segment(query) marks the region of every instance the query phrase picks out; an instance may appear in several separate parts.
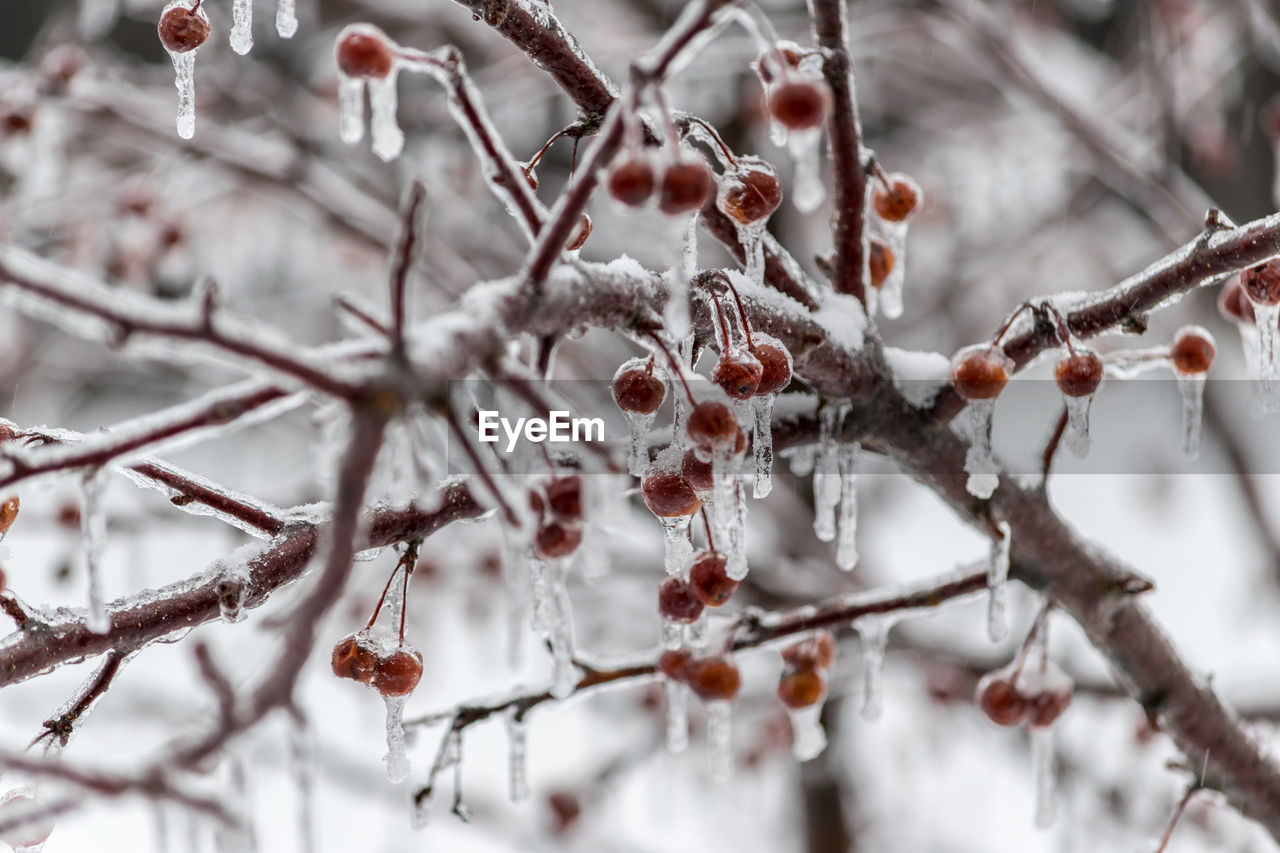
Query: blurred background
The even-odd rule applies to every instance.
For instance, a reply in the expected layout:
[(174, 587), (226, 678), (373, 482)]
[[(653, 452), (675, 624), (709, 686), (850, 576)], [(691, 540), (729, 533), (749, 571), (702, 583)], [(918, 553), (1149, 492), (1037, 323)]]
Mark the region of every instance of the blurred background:
[[(737, 771), (726, 784), (711, 781), (696, 710), (693, 748), (679, 757), (664, 752), (661, 691), (643, 684), (536, 711), (529, 724), (530, 799), (507, 800), (507, 739), (499, 720), (468, 730), (461, 773), (471, 824), (449, 816), (446, 790), (427, 829), (410, 829), (408, 799), (435, 753), (440, 727), (418, 731), (409, 783), (394, 786), (383, 777), (383, 707), (372, 692), (330, 675), (325, 646), (302, 681), (314, 757), (298, 759), (287, 722), (276, 718), (236, 743), (205, 785), (214, 791), (243, 771), (257, 850), (304, 850), (298, 778), (313, 778), (315, 849), (506, 851), (982, 851), (1152, 850), (1186, 779), (1165, 766), (1177, 753), (1116, 690), (1104, 663), (1070, 622), (1052, 620), (1052, 649), (1079, 686), (1058, 731), (1058, 818), (1050, 830), (1034, 829), (1031, 757), (1024, 732), (992, 727), (971, 703), (975, 678), (1010, 659), (1039, 605), (1034, 595), (1013, 590), (1011, 637), (990, 644), (979, 600), (896, 625), (890, 638), (881, 718), (861, 717), (866, 664), (856, 632), (845, 630), (825, 716), (831, 747), (805, 764), (791, 759), (789, 720), (772, 692), (782, 663), (771, 650), (741, 656), (745, 688), (733, 714)], [(350, 336), (331, 302), (341, 292), (382, 305), (398, 200), (412, 178), (426, 183), (427, 241), (414, 278), (414, 315), (437, 314), (471, 284), (517, 271), (525, 239), (491, 195), (436, 83), (402, 74), (399, 115), (407, 150), (390, 164), (338, 140), (333, 37), (345, 23), (371, 21), (407, 47), (458, 45), (509, 149), (526, 159), (576, 117), (571, 103), (524, 56), (451, 0), (299, 1), (297, 36), (277, 38), (273, 4), (256, 3), (253, 52), (241, 58), (229, 48), (230, 0), (205, 0), (214, 34), (196, 57), (197, 133), (188, 143), (174, 133), (173, 69), (155, 34), (161, 4), (150, 0), (0, 3), (0, 238), (125, 288), (177, 300), (203, 275), (216, 279), (230, 308), (274, 324), (308, 345)], [(850, 7), (857, 90), (868, 143), (886, 168), (915, 176), (928, 202), (910, 231), (904, 316), (879, 323), (889, 345), (946, 352), (986, 338), (1013, 306), (1035, 295), (1106, 288), (1196, 235), (1211, 203), (1239, 223), (1274, 211), (1280, 5), (1267, 0), (1048, 0), (1009, 2), (855, 0)], [(1049, 489), (1064, 518), (1158, 584), (1147, 600), (1185, 658), (1273, 742), (1280, 705), (1280, 485), (1253, 473), (1275, 464), (1266, 430), (1246, 426), (1247, 412), (1217, 404), (1211, 383), (1204, 454), (1225, 475), (1185, 476), (1178, 457), (1151, 450), (1140, 475), (1058, 476)], [(734, 602), (779, 609), (850, 591), (921, 580), (987, 556), (987, 543), (883, 459), (861, 459), (860, 566), (846, 575), (811, 533), (812, 485), (779, 465), (778, 488), (751, 512), (751, 578)], [(427, 659), (408, 717), (549, 678), (549, 660), (526, 628), (521, 663), (510, 663), (497, 527), (457, 524), (427, 541), (409, 598), (409, 637)], [(0, 308), (0, 416), (87, 431), (187, 399), (240, 375), (235, 369), (107, 348)], [(127, 666), (66, 754), (91, 766), (135, 769), (214, 712), (190, 657), (191, 640), (204, 639), (239, 686), (260, 675), (275, 634), (269, 621), (298, 595), (288, 588), (239, 625), (207, 624), (180, 642), (149, 647)], [(593, 659), (655, 649), (661, 529), (620, 480), (593, 522), (594, 545), (570, 576), (578, 648)], [(190, 517), (118, 477), (110, 487), (106, 593), (118, 597), (194, 574), (247, 539), (214, 519)], [(170, 456), (171, 461), (285, 507), (324, 498), (325, 410), (313, 406)], [(666, 87), (670, 104), (714, 122), (731, 147), (774, 162), (790, 188), (791, 156), (769, 142), (751, 36), (730, 26)], [(33, 604), (82, 606), (86, 584), (66, 521), (75, 479), (23, 485), (21, 519), (4, 541), (9, 586)], [(242, 849), (175, 807), (127, 799), (93, 803), (59, 821), (46, 851)], [(679, 14), (676, 0), (559, 0), (554, 11), (614, 82)], [(595, 227), (581, 255), (592, 261), (627, 255), (665, 269), (680, 247), (659, 214), (623, 215), (602, 197), (590, 207)], [(90, 661), (0, 691), (0, 744), (19, 750), (93, 669)], [(1215, 376), (1244, 376), (1238, 336), (1206, 287), (1152, 318), (1147, 337), (1099, 340), (1100, 350), (1164, 344), (1179, 325), (1203, 323), (1219, 338)], [(1194, 801), (1168, 850), (1270, 851), (1274, 843), (1250, 822), (1208, 796)], [(605, 379), (636, 349), (618, 336), (593, 330), (559, 348), (557, 378)], [(814, 255), (829, 251), (828, 208), (804, 216), (785, 201), (769, 228), (814, 275)], [(333, 641), (363, 624), (395, 557), (369, 559), (321, 634)], [(563, 138), (539, 163), (539, 195), (549, 204), (568, 178), (573, 142)], [(762, 0), (779, 36), (809, 43), (804, 3)], [(724, 253), (704, 237), (701, 264), (725, 265)], [(1105, 393), (1094, 441), (1107, 442)]]

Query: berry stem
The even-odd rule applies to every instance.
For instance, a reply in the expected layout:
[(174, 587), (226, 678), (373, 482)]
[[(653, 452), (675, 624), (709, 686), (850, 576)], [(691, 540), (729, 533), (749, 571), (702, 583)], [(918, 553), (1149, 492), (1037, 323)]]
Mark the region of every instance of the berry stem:
[(1051, 314), (1055, 320), (1060, 335), (1071, 356), (1076, 354), (1070, 339), (1070, 334), (1064, 318), (1061, 313), (1052, 303), (1046, 301), (1041, 304), (1041, 308)]
[(718, 318), (724, 343), (724, 355), (728, 354), (731, 345), (726, 317), (721, 306), (718, 298), (712, 293), (711, 300)]
[(1035, 311), (1034, 307), (1030, 301), (1024, 301), (1009, 315), (996, 332), (992, 339), (992, 346), (997, 345), (1012, 326), (1016, 319), (1024, 312), (1028, 310)]
[(703, 520), (709, 548), (713, 553), (717, 553), (713, 538), (712, 529), (709, 521), (706, 504), (704, 503), (701, 509), (701, 513)]
[(567, 128), (558, 131), (546, 141), (546, 142), (539, 150), (528, 162), (524, 164), (524, 170), (528, 176), (536, 167), (545, 153), (547, 152), (553, 143), (566, 134), (568, 129)]
[[(1053, 606), (1052, 600), (1046, 599), (1031, 626), (1017, 654), (1010, 680), (1012, 684), (1016, 684), (1032, 644), (1042, 632), (1047, 620), (1047, 616)], [(1042, 669), (1047, 659), (1047, 647), (1042, 654)]]
[(650, 87), (651, 95), (661, 116), (665, 132), (672, 156), (679, 152), (680, 138), (677, 128), (669, 110), (660, 86), (656, 83)]
[(645, 330), (647, 335), (652, 338), (669, 362), (673, 371), (683, 387), (691, 406), (696, 406), (697, 404), (693, 394), (681, 369), (679, 364), (665, 343), (657, 333), (650, 330)]
[(716, 129), (706, 121), (696, 116), (691, 115), (686, 119), (691, 123), (699, 125), (711, 138), (723, 153), (730, 166), (737, 166), (737, 161), (732, 152), (724, 142)]
[(874, 156), (869, 159), (868, 165), (869, 169), (874, 176), (881, 184), (886, 191), (892, 190), (891, 182), (888, 174), (878, 159)]
[(753, 345), (749, 323), (742, 300), (730, 276), (724, 274), (723, 279), (728, 289), (734, 298), (742, 324), (746, 342), (748, 349), (753, 349)]

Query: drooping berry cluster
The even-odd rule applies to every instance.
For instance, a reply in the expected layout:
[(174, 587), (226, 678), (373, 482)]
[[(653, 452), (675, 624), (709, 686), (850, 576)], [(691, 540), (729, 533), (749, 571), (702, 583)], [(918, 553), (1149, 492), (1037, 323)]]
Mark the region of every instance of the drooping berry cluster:
[(741, 689), (741, 676), (736, 664), (727, 656), (696, 657), (685, 649), (666, 651), (659, 660), (658, 669), (664, 676), (676, 682), (688, 685), (698, 697), (705, 701), (733, 701)]
[(985, 715), (997, 725), (1011, 727), (1024, 723), (1033, 728), (1042, 728), (1053, 724), (1069, 707), (1072, 697), (1072, 686), (1069, 678), (1055, 663), (1046, 660), (1037, 665), (1024, 667), (1017, 663), (989, 673), (979, 681), (976, 692), (976, 701)]
[[(337, 677), (351, 679), (371, 686), (385, 698), (405, 696), (413, 691), (421, 678), (423, 670), (422, 654), (405, 642), (405, 598), (417, 558), (417, 546), (408, 546), (393, 570), (368, 622), (364, 628), (339, 640), (331, 654), (331, 669)], [(375, 633), (375, 624), (391, 589), (398, 576), (402, 578), (398, 633), (394, 638)]]
[(787, 647), (781, 653), (785, 666), (777, 688), (777, 695), (787, 708), (794, 710), (811, 707), (821, 702), (827, 692), (827, 674), (834, 661), (836, 650), (835, 641), (830, 632), (822, 631), (807, 639)]
[(540, 556), (547, 559), (562, 559), (574, 553), (582, 542), (583, 501), (582, 492), (583, 484), (580, 475), (573, 474), (554, 478), (541, 489), (530, 492), (530, 503), (537, 522), (537, 528), (534, 538), (534, 546)]

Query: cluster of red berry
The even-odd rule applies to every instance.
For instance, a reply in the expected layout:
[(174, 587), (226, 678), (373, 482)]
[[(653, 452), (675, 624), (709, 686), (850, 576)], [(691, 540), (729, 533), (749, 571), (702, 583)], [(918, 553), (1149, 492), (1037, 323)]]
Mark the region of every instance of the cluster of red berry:
[(673, 681), (688, 685), (695, 694), (705, 701), (733, 701), (741, 689), (741, 677), (737, 666), (729, 657), (723, 656), (696, 657), (686, 649), (664, 651), (657, 665), (660, 673)]
[(332, 672), (340, 678), (348, 678), (364, 684), (369, 684), (385, 697), (402, 696), (412, 692), (420, 680), (423, 670), (423, 661), (421, 653), (403, 643), (389, 654), (383, 654), (379, 645), (370, 636), (369, 629), (342, 638), (334, 647), (331, 659)]
[(823, 700), (827, 691), (827, 673), (834, 662), (836, 647), (832, 634), (827, 631), (822, 631), (807, 639), (789, 646), (781, 651), (781, 656), (785, 666), (777, 688), (777, 696), (788, 709), (797, 710), (814, 706)]
[(1009, 666), (989, 673), (979, 681), (976, 692), (976, 701), (983, 713), (996, 725), (1012, 727), (1025, 722), (1029, 727), (1042, 728), (1053, 724), (1069, 707), (1072, 697), (1071, 680), (1051, 661), (1043, 660), (1037, 671), (1029, 672), (1022, 667), (1022, 660)]
[(530, 505), (535, 515), (538, 525), (534, 540), (535, 549), (540, 556), (547, 559), (559, 559), (567, 557), (577, 550), (583, 538), (583, 528), (582, 481), (580, 476), (575, 474), (554, 478), (541, 489), (530, 491)]
[(727, 573), (727, 557), (712, 546), (696, 553), (687, 580), (679, 575), (667, 578), (659, 587), (658, 608), (663, 618), (669, 621), (690, 624), (698, 620), (705, 607), (719, 607), (727, 603), (737, 590), (740, 582), (729, 577)]

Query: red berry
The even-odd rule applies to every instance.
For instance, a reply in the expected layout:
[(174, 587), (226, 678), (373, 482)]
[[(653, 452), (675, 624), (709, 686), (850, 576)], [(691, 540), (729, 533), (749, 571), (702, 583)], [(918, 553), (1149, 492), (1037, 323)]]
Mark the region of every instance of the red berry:
[(1072, 695), (1070, 687), (1065, 686), (1041, 691), (1030, 697), (1027, 724), (1030, 727), (1044, 728), (1052, 724), (1065, 712), (1071, 703)]
[(654, 468), (646, 472), (642, 482), (642, 491), (645, 504), (658, 517), (673, 517), (691, 515), (701, 506), (702, 501), (678, 472)]
[(336, 49), (336, 61), (339, 69), (345, 76), (367, 79), (383, 79), (389, 74), (394, 63), (392, 44), (382, 31), (369, 25), (354, 25), (347, 28), (340, 37)]
[(671, 621), (689, 623), (696, 621), (704, 610), (704, 605), (694, 594), (688, 582), (679, 577), (669, 577), (659, 586), (658, 599), (659, 611), (663, 618)]
[(172, 53), (185, 53), (196, 49), (206, 41), (210, 33), (210, 25), (203, 9), (194, 10), (178, 5), (167, 9), (162, 15), (158, 25), (158, 33), (163, 46)]
[(412, 692), (420, 680), (423, 670), (422, 655), (414, 649), (402, 647), (387, 657), (378, 660), (372, 678), (372, 686), (383, 696), (402, 696)]
[(686, 669), (689, 687), (702, 699), (708, 701), (728, 701), (736, 698), (741, 686), (741, 677), (738, 669), (732, 661), (722, 657), (696, 659), (688, 663)]
[(1059, 388), (1064, 395), (1071, 397), (1085, 397), (1095, 393), (1103, 377), (1103, 362), (1093, 350), (1077, 349), (1074, 353), (1063, 356), (1055, 363), (1055, 379)]
[(1174, 370), (1181, 375), (1200, 375), (1208, 372), (1215, 356), (1216, 350), (1214, 339), (1209, 331), (1199, 326), (1185, 326), (1176, 332), (1171, 348), (1170, 355)]
[(717, 206), (728, 216), (741, 225), (750, 225), (764, 222), (779, 206), (782, 200), (782, 187), (775, 169), (765, 161), (752, 157), (740, 157), (734, 167), (721, 176), (717, 196)]
[(554, 479), (546, 486), (546, 496), (547, 504), (552, 514), (562, 521), (571, 522), (579, 522), (582, 518), (582, 481), (580, 476), (575, 474)]
[(581, 249), (591, 234), (593, 229), (591, 218), (586, 214), (583, 215), (578, 228), (566, 244), (566, 251), (577, 251)]
[(762, 366), (761, 378), (756, 391), (757, 396), (778, 393), (789, 385), (792, 379), (793, 367), (790, 352), (777, 340), (757, 332), (753, 337), (751, 352)]
[(729, 578), (726, 570), (727, 560), (724, 554), (712, 550), (703, 550), (697, 555), (691, 568), (689, 585), (699, 601), (710, 607), (720, 607), (730, 599), (739, 586), (739, 581)]
[(745, 400), (755, 395), (761, 383), (763, 367), (759, 360), (749, 352), (736, 349), (732, 349), (723, 355), (713, 369), (711, 379), (724, 390), (727, 395), (734, 399)]
[(20, 502), (18, 496), (13, 496), (0, 505), (0, 537), (7, 533), (16, 519), (20, 508)]
[(615, 164), (610, 171), (607, 185), (610, 195), (623, 205), (634, 208), (642, 207), (653, 194), (656, 182), (655, 174), (650, 158), (642, 154), (635, 154)]
[(622, 411), (640, 414), (652, 414), (659, 409), (665, 397), (666, 389), (665, 384), (660, 376), (656, 375), (652, 362), (639, 359), (633, 359), (624, 365), (614, 377), (612, 388), (613, 399)]
[(782, 674), (777, 689), (777, 695), (786, 707), (795, 710), (810, 707), (820, 702), (826, 693), (826, 682), (822, 674), (815, 668), (789, 668)]
[(666, 677), (678, 682), (683, 682), (687, 679), (686, 666), (693, 657), (689, 651), (682, 649), (665, 651), (659, 659), (657, 666), (658, 671)]
[(1228, 321), (1241, 325), (1256, 325), (1256, 319), (1254, 310), (1246, 295), (1238, 277), (1234, 277), (1223, 287), (1219, 296), (1218, 305), (1220, 312)]
[(711, 195), (714, 185), (714, 178), (708, 165), (700, 156), (682, 155), (666, 167), (660, 184), (658, 206), (663, 213), (672, 216), (691, 213), (701, 209)]
[(1007, 383), (1013, 366), (1012, 361), (995, 345), (978, 344), (964, 348), (955, 355), (952, 362), (951, 379), (959, 396), (966, 400), (992, 399), (998, 396)]
[(768, 108), (772, 118), (791, 130), (805, 130), (819, 127), (825, 119), (830, 107), (831, 93), (825, 82), (812, 81), (791, 77), (772, 86), (768, 94)]
[(834, 661), (836, 650), (834, 638), (829, 631), (821, 631), (813, 636), (783, 649), (781, 655), (784, 662), (795, 668), (813, 668), (828, 669)]
[(714, 486), (714, 473), (712, 461), (699, 459), (695, 451), (691, 448), (685, 452), (682, 458), (681, 474), (686, 483), (697, 491), (710, 491)]
[(1280, 305), (1280, 259), (1272, 259), (1241, 272), (1240, 281), (1246, 295), (1251, 303), (1263, 305)]
[(1016, 726), (1026, 718), (1031, 709), (1031, 702), (1002, 671), (989, 673), (980, 680), (977, 689), (977, 702), (980, 708), (992, 722), (1002, 726)]
[(374, 652), (360, 642), (357, 634), (352, 634), (339, 641), (334, 647), (331, 658), (331, 667), (334, 674), (341, 678), (349, 678), (362, 683), (369, 683), (373, 676), (377, 663)]
[(882, 287), (894, 267), (895, 259), (893, 251), (885, 241), (876, 237), (870, 237), (869, 242), (870, 252), (868, 260), (869, 273), (872, 286), (878, 289)]
[(709, 454), (736, 441), (739, 428), (733, 413), (727, 404), (715, 401), (705, 401), (695, 406), (688, 416), (687, 425), (687, 433), (699, 450)]
[(539, 555), (548, 559), (557, 559), (566, 557), (575, 552), (581, 543), (583, 535), (581, 528), (575, 525), (567, 524), (556, 521), (549, 521), (538, 528), (535, 537), (535, 546)]
[(921, 202), (921, 192), (919, 186), (908, 176), (898, 173), (888, 175), (888, 187), (878, 186), (873, 198), (873, 205), (877, 214), (886, 221), (901, 222), (906, 220), (919, 209)]

